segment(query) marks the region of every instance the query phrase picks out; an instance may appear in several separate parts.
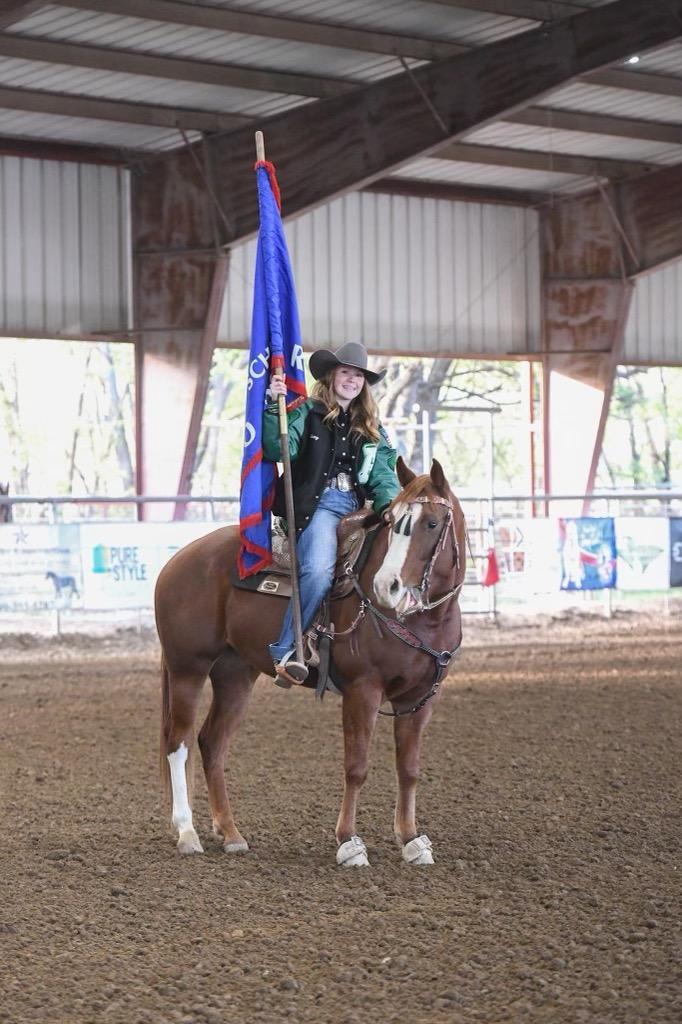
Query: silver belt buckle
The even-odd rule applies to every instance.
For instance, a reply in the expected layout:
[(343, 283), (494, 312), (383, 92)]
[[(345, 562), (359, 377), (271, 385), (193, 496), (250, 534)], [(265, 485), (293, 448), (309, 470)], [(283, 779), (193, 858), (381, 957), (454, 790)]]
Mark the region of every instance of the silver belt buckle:
[(353, 484), (351, 475), (343, 472), (336, 475), (337, 488), (341, 491), (347, 492), (353, 490)]

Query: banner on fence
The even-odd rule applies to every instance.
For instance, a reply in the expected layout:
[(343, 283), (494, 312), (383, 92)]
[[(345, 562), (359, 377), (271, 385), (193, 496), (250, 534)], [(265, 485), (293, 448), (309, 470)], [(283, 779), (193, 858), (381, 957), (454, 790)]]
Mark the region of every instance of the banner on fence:
[(561, 589), (571, 591), (615, 588), (617, 579), (617, 554), (616, 549), (614, 519), (610, 517), (559, 518), (559, 543), (561, 558)]
[(674, 517), (669, 520), (670, 558), (669, 587), (677, 587), (682, 586), (682, 518)]
[(502, 582), (505, 594), (550, 593), (556, 591), (556, 580), (561, 571), (559, 554), (556, 543), (556, 521), (548, 519), (503, 519), (498, 521), (496, 528), (496, 539)]
[(30, 612), (57, 608), (62, 609), (81, 604), (82, 582), (80, 568), (79, 525), (16, 524), (0, 525), (0, 612)]
[(83, 583), (83, 602), (86, 607), (94, 609), (125, 609), (152, 607), (155, 582), (161, 569), (176, 551), (198, 537), (216, 529), (216, 524), (208, 522), (170, 522), (166, 523), (119, 523), (82, 524), (80, 540)]
[(669, 531), (668, 520), (664, 517), (632, 516), (634, 517), (620, 517), (616, 522), (618, 588), (622, 590), (664, 590), (668, 588), (670, 575)]

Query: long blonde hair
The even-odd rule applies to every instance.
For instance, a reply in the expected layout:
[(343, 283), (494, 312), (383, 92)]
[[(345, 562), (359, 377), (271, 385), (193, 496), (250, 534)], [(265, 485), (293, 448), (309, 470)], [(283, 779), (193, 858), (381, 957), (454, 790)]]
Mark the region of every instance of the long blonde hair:
[[(350, 421), (350, 429), (374, 443), (380, 441), (379, 426), (379, 410), (371, 391), (366, 378), (361, 391), (349, 404)], [(334, 368), (314, 383), (312, 391), (312, 398), (322, 403), (328, 410), (323, 422), (329, 426), (333, 426), (341, 410), (335, 396), (332, 383)]]

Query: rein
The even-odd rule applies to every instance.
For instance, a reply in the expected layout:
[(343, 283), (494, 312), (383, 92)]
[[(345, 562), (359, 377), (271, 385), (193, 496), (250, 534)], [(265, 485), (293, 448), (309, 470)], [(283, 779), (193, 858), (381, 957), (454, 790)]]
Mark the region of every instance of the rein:
[(348, 567), (346, 571), (352, 578), (353, 586), (361, 602), (361, 607), (370, 612), (373, 617), (378, 620), (396, 637), (408, 646), (426, 653), (435, 659), (435, 678), (429, 691), (417, 704), (410, 708), (400, 711), (383, 711), (379, 709), (378, 714), (387, 717), (399, 717), (419, 711), (437, 692), (446, 669), (461, 646), (461, 637), (456, 647), (451, 650), (436, 651), (428, 645), (411, 630), (402, 623), (385, 615), (374, 606), (363, 590), (353, 570)]
[[(419, 712), (438, 691), (445, 671), (461, 647), (462, 637), (452, 650), (435, 651), (401, 621), (390, 617), (381, 612), (372, 602), (361, 586), (358, 575), (350, 564), (345, 565), (345, 574), (352, 580), (352, 585), (360, 601), (358, 614), (348, 628), (339, 632), (324, 630), (330, 640), (351, 635), (369, 611), (373, 619), (375, 627), (380, 634), (380, 623), (394, 636), (409, 647), (422, 651), (434, 659), (435, 677), (430, 689), (418, 703), (407, 709), (399, 711), (383, 711), (379, 709), (378, 714), (387, 717), (398, 717)], [(424, 571), (420, 587), (409, 589), (418, 604), (408, 614), (434, 609), (460, 593), (463, 581), (436, 600), (429, 602), (427, 595), (434, 564), (445, 545), (448, 534), (452, 532), (454, 552), (454, 567), (459, 569), (460, 557), (453, 519), (453, 507), (447, 500), (436, 496), (430, 498), (416, 497), (416, 502), (443, 504), (449, 509), (433, 553)], [(366, 547), (359, 560), (360, 571), (364, 566), (375, 535), (367, 538)], [(385, 521), (384, 525), (392, 525)]]
[(434, 609), (460, 592), (464, 581), (433, 602), (428, 600), (428, 591), (431, 575), (436, 559), (445, 546), (448, 534), (452, 534), (454, 554), (454, 567), (459, 569), (459, 550), (454, 525), (453, 506), (445, 499), (435, 495), (430, 498), (424, 496), (417, 496), (412, 503), (428, 503), (444, 505), (448, 510), (438, 541), (430, 560), (426, 566), (419, 589), (415, 587), (409, 588), (412, 595), (416, 602), (415, 607), (407, 611), (402, 617), (420, 612)]

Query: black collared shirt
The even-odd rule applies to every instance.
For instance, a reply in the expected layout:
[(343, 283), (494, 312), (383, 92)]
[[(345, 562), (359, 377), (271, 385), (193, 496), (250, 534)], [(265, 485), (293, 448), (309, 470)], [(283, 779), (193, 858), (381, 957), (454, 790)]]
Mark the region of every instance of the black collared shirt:
[(353, 474), (353, 453), (350, 440), (350, 413), (346, 410), (341, 409), (333, 427), (334, 439), (334, 461), (329, 476), (334, 477), (340, 473)]

